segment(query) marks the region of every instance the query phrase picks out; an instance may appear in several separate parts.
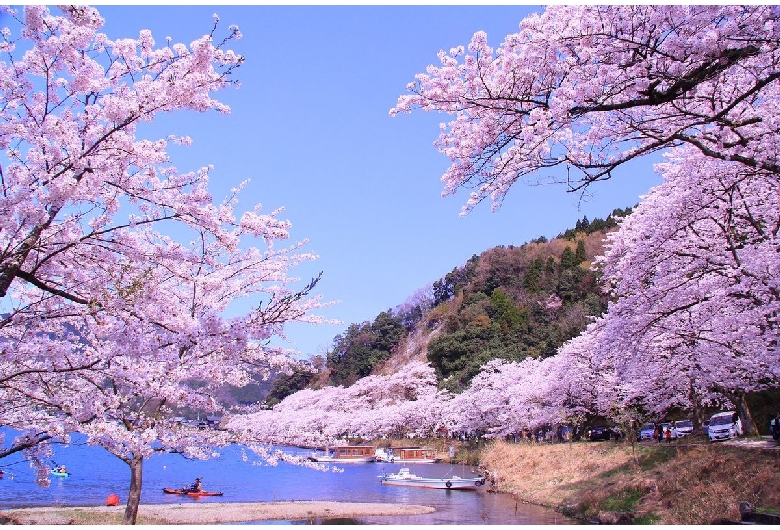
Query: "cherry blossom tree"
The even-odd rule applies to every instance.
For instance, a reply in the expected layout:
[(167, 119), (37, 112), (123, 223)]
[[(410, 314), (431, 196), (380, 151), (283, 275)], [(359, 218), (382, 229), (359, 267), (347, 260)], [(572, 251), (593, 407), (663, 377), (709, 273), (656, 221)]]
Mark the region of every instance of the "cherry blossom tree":
[[(755, 431), (744, 394), (777, 386), (780, 379), (777, 348), (779, 295), (776, 272), (780, 266), (777, 249), (780, 226), (780, 189), (776, 173), (707, 157), (690, 147), (671, 152), (668, 162), (659, 166), (665, 181), (651, 192), (615, 234), (608, 235), (608, 249), (601, 262), (605, 277), (615, 298), (608, 311), (604, 348), (627, 379), (632, 378), (658, 409), (680, 404), (694, 409), (722, 395), (738, 407), (747, 431)], [(676, 385), (662, 385), (650, 392), (652, 381), (668, 381), (674, 377)]]
[[(228, 263), (217, 259), (221, 251), (214, 243), (205, 248), (200, 261), (188, 259), (189, 249), (171, 253), (163, 259), (149, 257), (157, 265), (141, 272), (145, 282), (136, 282), (124, 292), (133, 310), (119, 313), (128, 317), (120, 318), (105, 314), (68, 320), (70, 329), (78, 331), (62, 338), (62, 362), (90, 359), (90, 369), (61, 374), (40, 369), (40, 359), (31, 354), (17, 362), (17, 375), (6, 382), (3, 393), (13, 400), (44, 408), (32, 419), (27, 413), (12, 424), (29, 430), (31, 426), (42, 426), (48, 433), (66, 436), (75, 431), (88, 436), (88, 443), (103, 447), (130, 465), (131, 478), (125, 522), (134, 522), (140, 497), (143, 461), (157, 451), (178, 451), (197, 458), (208, 458), (216, 447), (240, 440), (222, 431), (200, 430), (175, 423), (173, 411), (186, 407), (218, 415), (226, 412), (214, 398), (221, 385), (244, 386), (285, 353), (265, 343), (270, 337), (283, 334), (277, 327), (290, 320), (307, 320), (306, 312), (318, 305), (315, 300), (300, 300), (307, 292), (286, 293), (271, 281), (278, 263), (269, 269), (267, 261), (272, 254), (259, 254), (254, 247), (244, 252), (232, 252)], [(228, 319), (220, 317), (226, 304), (238, 297), (271, 292), (266, 304), (245, 315)], [(51, 335), (26, 345), (33, 348), (51, 342)], [(40, 467), (40, 473), (48, 473), (47, 467)]]
[(467, 390), (453, 398), (447, 408), (447, 414), (454, 431), (481, 432), (487, 438), (498, 438), (514, 435), (522, 431), (562, 425), (582, 425), (599, 410), (599, 392), (608, 378), (592, 365), (590, 348), (593, 335), (584, 334), (566, 343), (557, 355), (543, 359), (528, 358), (520, 362), (513, 362), (497, 359), (486, 364)]
[(583, 426), (596, 414), (610, 415), (610, 411), (614, 409), (615, 397), (615, 377), (613, 367), (603, 362), (594, 354), (602, 340), (600, 319), (596, 320), (588, 325), (585, 331), (562, 345), (555, 356), (546, 359), (548, 379), (544, 385), (549, 396), (550, 403), (557, 409), (561, 423)]
[(541, 361), (529, 358), (519, 363), (495, 359), (484, 366), (478, 375), (474, 377), (469, 388), (453, 398), (449, 411), (451, 430), (465, 432), (482, 432), (487, 437), (499, 437), (518, 432), (525, 428), (533, 429), (544, 422), (534, 395), (538, 388), (534, 386)]
[[(129, 464), (131, 477), (125, 522), (134, 524), (140, 497), (143, 460), (161, 448), (207, 458), (214, 448), (237, 439), (225, 432), (189, 430), (171, 421), (172, 410), (186, 405), (206, 411), (221, 410), (213, 396), (216, 387), (226, 384), (242, 386), (288, 352), (272, 345), (273, 338), (283, 338), (287, 321), (320, 322), (311, 312), (324, 305), (312, 292), (318, 278), (299, 288), (288, 270), (317, 257), (301, 250), (306, 241), (278, 249), (278, 242), (287, 238), (290, 222), (279, 219), (282, 209), (263, 214), (260, 206), (236, 213), (242, 182), (222, 204), (216, 204), (208, 190), (209, 168), (182, 174), (171, 164), (165, 148), (170, 141), (189, 145), (190, 138), (137, 139), (136, 128), (160, 114), (182, 110), (230, 112), (210, 94), (234, 84), (232, 76), (244, 58), (226, 47), (241, 36), (235, 26), (219, 41), (217, 20), (210, 32), (188, 45), (170, 43), (158, 49), (149, 31), (142, 31), (137, 39), (111, 39), (100, 31), (103, 21), (96, 9), (64, 6), (62, 16), (53, 16), (45, 6), (26, 6), (21, 14), (5, 10), (14, 26), (2, 30), (0, 144), (6, 155), (0, 171), (0, 295), (5, 313), (0, 321), (0, 398), (14, 406), (0, 410), (0, 423), (24, 432), (6, 453), (24, 450), (38, 465), (41, 482), (47, 481), (41, 459), (49, 453), (44, 443), (79, 431)], [(238, 317), (225, 317), (229, 304), (246, 297), (253, 307)]]
[(608, 234), (607, 253), (597, 261), (613, 299), (606, 314), (594, 321), (582, 334), (563, 345), (557, 355), (541, 363), (489, 364), (468, 391), (454, 399), (455, 411), (471, 429), (480, 429), (491, 435), (506, 435), (505, 428), (531, 427), (568, 416), (583, 417), (597, 413), (628, 424), (678, 408), (691, 410), (698, 425), (703, 407), (731, 403), (738, 408), (747, 432), (755, 431), (745, 394), (778, 386), (777, 316), (779, 304), (776, 273), (780, 211), (778, 179), (774, 173), (708, 157), (690, 147), (672, 150), (666, 163), (657, 166), (665, 182), (650, 191), (636, 210), (622, 222), (618, 231)]
[(694, 409), (726, 399), (738, 407), (748, 432), (753, 428), (744, 393), (777, 385), (777, 310), (778, 154), (777, 106), (780, 75), (780, 10), (775, 6), (553, 6), (520, 22), (519, 32), (509, 35), (497, 49), (490, 47), (483, 32), (476, 33), (467, 48), (461, 46), (439, 54), (440, 66), (431, 66), (407, 86), (411, 94), (401, 96), (391, 115), (418, 109), (448, 113), (455, 118), (443, 126), (436, 145), (453, 163), (442, 177), (445, 196), (466, 187), (473, 190), (463, 209), (464, 215), (488, 197), (497, 209), (513, 184), (543, 171), (566, 170), (563, 180), (571, 191), (583, 190), (595, 182), (611, 178), (617, 168), (650, 153), (672, 150), (666, 163), (658, 167), (665, 180), (619, 228), (601, 265), (614, 300), (600, 324), (585, 333), (590, 353), (589, 370), (598, 369), (597, 394), (613, 397), (596, 405), (603, 412), (637, 406), (659, 413), (677, 405)]
[(464, 187), (473, 189), (463, 213), (489, 197), (497, 209), (513, 183), (536, 172), (558, 166), (575, 170), (567, 173), (566, 182), (573, 191), (610, 177), (615, 169), (626, 162), (673, 145), (689, 144), (708, 156), (777, 172), (776, 105), (780, 62), (778, 10), (775, 6), (552, 6), (521, 21), (519, 31), (506, 37), (498, 49), (489, 46), (485, 32), (476, 33), (468, 46), (439, 52), (440, 66), (431, 66), (407, 86), (411, 94), (401, 96), (391, 115), (416, 109), (453, 114), (435, 144), (453, 163), (442, 177), (445, 195)]

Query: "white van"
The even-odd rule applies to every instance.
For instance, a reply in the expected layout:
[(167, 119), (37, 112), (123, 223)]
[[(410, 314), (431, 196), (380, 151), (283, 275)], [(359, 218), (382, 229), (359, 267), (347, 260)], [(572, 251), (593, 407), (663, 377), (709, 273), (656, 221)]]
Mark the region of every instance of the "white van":
[(734, 438), (743, 434), (741, 421), (737, 412), (730, 411), (715, 414), (711, 417), (708, 430), (710, 441), (729, 439)]

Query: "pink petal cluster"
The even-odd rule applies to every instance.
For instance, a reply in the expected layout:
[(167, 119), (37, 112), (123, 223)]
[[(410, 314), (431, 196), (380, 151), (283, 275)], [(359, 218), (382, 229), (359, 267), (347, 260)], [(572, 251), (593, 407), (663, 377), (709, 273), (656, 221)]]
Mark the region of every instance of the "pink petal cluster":
[(498, 49), (488, 46), (485, 32), (476, 32), (466, 52), (461, 48), (439, 53), (440, 66), (431, 65), (408, 86), (411, 94), (401, 96), (390, 115), (417, 109), (447, 113), (453, 116), (434, 145), (453, 162), (442, 178), (445, 196), (465, 187), (474, 191), (464, 207), (464, 214), (488, 197), (497, 209), (511, 186), (521, 178), (555, 166), (576, 170), (567, 174), (566, 182), (573, 190), (610, 177), (613, 170), (628, 161), (675, 144), (690, 144), (709, 156), (777, 169), (777, 103), (780, 62), (778, 10), (775, 6), (673, 6), (553, 6), (522, 21), (518, 32), (507, 36)]
[(288, 397), (272, 409), (234, 417), (228, 424), (229, 429), (242, 433), (242, 437), (253, 438), (260, 443), (309, 447), (331, 446), (349, 437), (371, 439), (389, 435), (433, 436), (444, 424), (444, 407), (448, 401), (447, 394), (437, 391), (435, 372), (428, 364), (412, 362), (396, 373), (389, 375), (374, 375), (366, 377), (347, 388), (341, 386), (302, 390)]

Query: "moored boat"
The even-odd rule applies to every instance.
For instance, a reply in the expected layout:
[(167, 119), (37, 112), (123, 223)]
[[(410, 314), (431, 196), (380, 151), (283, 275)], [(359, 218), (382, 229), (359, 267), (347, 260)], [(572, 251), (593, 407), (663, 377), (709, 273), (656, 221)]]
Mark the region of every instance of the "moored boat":
[(409, 468), (402, 468), (396, 473), (387, 473), (380, 476), (382, 485), (387, 485), (417, 487), (440, 489), (474, 490), (485, 483), (485, 478), (480, 476), (468, 478), (463, 478), (456, 475), (445, 478), (440, 478), (420, 477), (410, 472)]
[(308, 459), (315, 462), (336, 463), (361, 463), (374, 462), (376, 459), (374, 446), (338, 446), (330, 450), (327, 449), (323, 452), (316, 452), (311, 454)]
[(383, 462), (405, 464), (430, 463), (437, 463), (443, 459), (437, 456), (435, 449), (418, 447), (397, 447), (395, 448), (377, 448), (375, 454), (377, 462)]

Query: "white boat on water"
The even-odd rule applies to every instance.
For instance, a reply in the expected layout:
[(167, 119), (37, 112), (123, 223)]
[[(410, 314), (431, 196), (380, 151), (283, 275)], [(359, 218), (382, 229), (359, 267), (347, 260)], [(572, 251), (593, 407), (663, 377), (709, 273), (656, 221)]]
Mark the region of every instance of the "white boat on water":
[(437, 456), (435, 449), (416, 447), (397, 447), (395, 448), (377, 448), (375, 454), (377, 462), (381, 462), (405, 464), (430, 463), (437, 463), (443, 459)]
[(326, 449), (323, 453), (314, 452), (307, 458), (312, 461), (328, 463), (361, 463), (374, 462), (376, 459), (373, 446), (339, 446), (330, 450)]
[(480, 486), (485, 484), (485, 478), (480, 476), (468, 478), (463, 478), (455, 475), (447, 478), (438, 478), (420, 477), (410, 472), (409, 468), (402, 468), (396, 473), (387, 473), (380, 476), (381, 480), (381, 484), (386, 485), (417, 487), (440, 489), (450, 489), (473, 490)]

